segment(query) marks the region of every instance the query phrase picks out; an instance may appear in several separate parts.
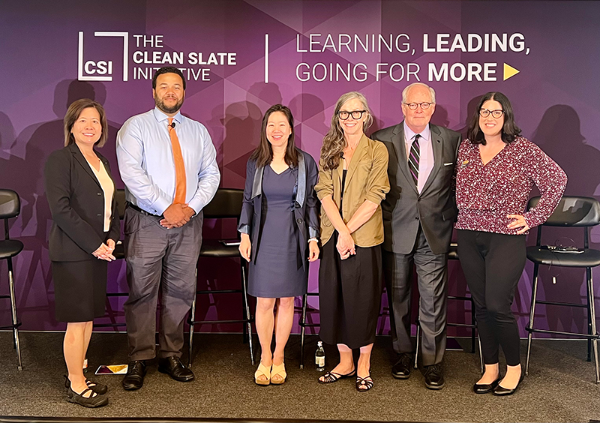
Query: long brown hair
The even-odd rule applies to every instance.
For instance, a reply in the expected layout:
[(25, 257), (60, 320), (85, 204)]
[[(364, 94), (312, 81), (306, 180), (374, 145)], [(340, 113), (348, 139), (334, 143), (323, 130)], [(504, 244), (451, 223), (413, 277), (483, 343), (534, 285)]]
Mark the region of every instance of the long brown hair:
[(291, 132), (287, 144), (284, 160), (289, 166), (296, 167), (298, 166), (298, 154), (294, 140), (294, 121), (293, 116), (289, 108), (280, 104), (276, 104), (269, 108), (265, 113), (262, 122), (260, 144), (254, 151), (250, 157), (251, 160), (255, 160), (257, 167), (263, 167), (271, 163), (273, 159), (273, 153), (271, 144), (268, 140), (266, 133), (266, 129), (269, 117), (273, 112), (282, 112), (286, 117), (290, 126)]
[(69, 107), (64, 118), (64, 134), (65, 138), (64, 145), (65, 147), (75, 142), (74, 136), (71, 132), (72, 128), (84, 109), (89, 108), (95, 108), (99, 113), (102, 130), (101, 136), (95, 144), (98, 147), (102, 147), (106, 143), (108, 134), (108, 128), (107, 121), (104, 109), (102, 105), (90, 99), (85, 98), (74, 101)]
[(344, 133), (339, 121), (338, 114), (342, 106), (348, 101), (355, 98), (362, 102), (364, 110), (367, 112), (367, 117), (363, 125), (363, 132), (371, 125), (373, 120), (371, 111), (368, 105), (366, 98), (359, 92), (349, 92), (342, 95), (337, 102), (331, 122), (330, 130), (325, 136), (321, 150), (320, 160), (324, 170), (332, 170), (338, 167), (343, 150), (347, 147), (347, 142), (344, 136)]

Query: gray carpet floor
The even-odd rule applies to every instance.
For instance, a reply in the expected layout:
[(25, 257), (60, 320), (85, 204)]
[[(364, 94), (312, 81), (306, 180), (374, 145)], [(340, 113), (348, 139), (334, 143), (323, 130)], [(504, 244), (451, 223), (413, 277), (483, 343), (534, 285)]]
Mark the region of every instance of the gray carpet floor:
[[(62, 356), (62, 333), (21, 332), (24, 369), (18, 372), (10, 332), (0, 332), (0, 416), (19, 416), (95, 418), (132, 418), (139, 417), (275, 419), (428, 422), (587, 422), (600, 419), (600, 386), (594, 383), (594, 365), (586, 360), (586, 343), (581, 341), (534, 340), (530, 373), (515, 395), (503, 398), (471, 393), (471, 386), (479, 377), (479, 355), (460, 351), (447, 351), (445, 361), (446, 388), (438, 392), (425, 389), (422, 375), (416, 370), (409, 380), (396, 380), (389, 373), (394, 356), (389, 337), (378, 338), (373, 354), (372, 370), (375, 386), (369, 393), (357, 393), (353, 380), (346, 379), (330, 385), (319, 385), (313, 359), (317, 337), (308, 337), (305, 369), (299, 369), (300, 343), (299, 336), (292, 336), (286, 349), (287, 382), (281, 386), (258, 387), (253, 382), (254, 367), (250, 362), (248, 346), (241, 341), (241, 335), (216, 335), (198, 334), (195, 338), (194, 371), (197, 379), (190, 383), (179, 383), (158, 372), (155, 364), (150, 365), (144, 386), (140, 391), (126, 392), (120, 386), (122, 376), (112, 375), (96, 376), (97, 380), (109, 385), (109, 406), (91, 410), (66, 402), (62, 375), (66, 372)], [(89, 353), (90, 368), (96, 369), (99, 364), (126, 364), (126, 335), (111, 333), (94, 333)], [(338, 358), (334, 348), (326, 347), (328, 365), (333, 366)]]

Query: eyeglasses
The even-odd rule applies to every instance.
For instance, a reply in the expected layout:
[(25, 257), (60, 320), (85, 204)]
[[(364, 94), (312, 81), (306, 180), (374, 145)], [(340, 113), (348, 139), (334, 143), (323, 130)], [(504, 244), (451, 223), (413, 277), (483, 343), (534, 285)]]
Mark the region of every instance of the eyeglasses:
[(488, 110), (483, 108), (479, 110), (479, 115), (484, 118), (488, 117), (491, 114), (494, 119), (498, 119), (503, 116), (504, 112), (503, 110)]
[(420, 106), (422, 110), (426, 110), (434, 103), (430, 102), (422, 102), (420, 103), (403, 103), (411, 110), (415, 110)]
[(339, 119), (343, 120), (347, 120), (351, 115), (354, 120), (358, 120), (361, 119), (366, 110), (361, 110), (357, 111), (353, 111), (351, 112), (345, 111), (339, 111), (338, 114)]

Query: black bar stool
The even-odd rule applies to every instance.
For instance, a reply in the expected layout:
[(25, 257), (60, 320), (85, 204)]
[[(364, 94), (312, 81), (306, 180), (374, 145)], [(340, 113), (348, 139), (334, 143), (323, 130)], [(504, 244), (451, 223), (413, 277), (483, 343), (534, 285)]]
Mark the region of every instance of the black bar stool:
[[(598, 340), (600, 336), (597, 331), (594, 298), (594, 289), (592, 275), (592, 268), (600, 265), (600, 250), (589, 248), (589, 228), (600, 224), (600, 204), (595, 198), (585, 197), (572, 197), (564, 196), (549, 219), (542, 225), (538, 227), (537, 240), (536, 245), (527, 248), (527, 258), (534, 263), (532, 296), (529, 323), (526, 328), (528, 332), (528, 340), (525, 373), (528, 374), (532, 339), (533, 332), (565, 335), (588, 339), (588, 351), (587, 360), (591, 362), (592, 348), (595, 364), (595, 374), (596, 384), (600, 383), (600, 372), (598, 354)], [(554, 267), (584, 268), (586, 273), (587, 291), (586, 304), (537, 300), (540, 265), (548, 265)], [(534, 328), (535, 309), (537, 304), (570, 307), (578, 307), (587, 309), (588, 325), (588, 330), (587, 334), (553, 330), (538, 329)], [(545, 246), (541, 244), (542, 229), (547, 226), (568, 227), (580, 227), (583, 231), (583, 248), (579, 249), (573, 246), (568, 248), (552, 246)], [(538, 203), (541, 197), (534, 197), (529, 201), (528, 209), (534, 208)]]
[[(196, 296), (193, 302), (188, 321), (189, 327), (189, 352), (188, 365), (191, 366), (193, 358), (193, 347), (194, 325), (199, 324), (244, 323), (243, 336), (243, 342), (248, 341), (251, 361), (254, 366), (254, 354), (252, 342), (252, 323), (254, 319), (250, 312), (247, 289), (246, 265), (239, 252), (239, 244), (231, 245), (222, 241), (203, 239), (200, 253), (200, 257), (221, 258), (239, 258), (241, 279), (239, 289), (203, 290), (197, 290), (196, 295), (233, 294), (240, 293), (242, 298), (242, 319), (232, 320), (195, 320), (196, 304)], [(243, 190), (222, 188), (217, 190), (214, 198), (203, 210), (204, 219), (221, 219), (234, 218), (239, 222), (243, 199)]]
[(15, 191), (7, 189), (0, 189), (0, 219), (4, 219), (5, 236), (3, 240), (0, 240), (0, 259), (7, 260), (9, 283), (9, 295), (0, 295), (0, 298), (10, 299), (12, 324), (5, 326), (1, 326), (0, 329), (6, 329), (11, 328), (13, 332), (13, 343), (17, 354), (18, 366), (18, 370), (22, 370), (22, 363), (18, 328), (22, 325), (17, 316), (17, 310), (14, 283), (14, 275), (12, 262), (12, 258), (18, 255), (23, 249), (23, 243), (18, 240), (10, 239), (8, 220), (20, 214), (20, 199), (18, 195)]

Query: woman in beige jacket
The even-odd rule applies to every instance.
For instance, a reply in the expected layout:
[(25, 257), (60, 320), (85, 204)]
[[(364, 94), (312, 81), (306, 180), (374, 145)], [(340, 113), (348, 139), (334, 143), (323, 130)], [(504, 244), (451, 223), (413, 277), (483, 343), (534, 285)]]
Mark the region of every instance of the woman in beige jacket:
[[(360, 392), (366, 392), (374, 386), (370, 373), (370, 357), (375, 337), (382, 289), (381, 274), (381, 246), (383, 239), (382, 213), (380, 204), (389, 190), (387, 171), (388, 153), (384, 145), (365, 136), (364, 131), (373, 121), (365, 96), (355, 91), (341, 96), (337, 103), (329, 132), (325, 137), (321, 151), (319, 181), (315, 188), (322, 205), (321, 218), (321, 240), (323, 246), (319, 277), (320, 317), (320, 337), (324, 342), (337, 345), (340, 355), (340, 364), (319, 379), (319, 383), (332, 383), (342, 378), (356, 376), (356, 389)], [(360, 347), (360, 357), (355, 367), (352, 350)]]

